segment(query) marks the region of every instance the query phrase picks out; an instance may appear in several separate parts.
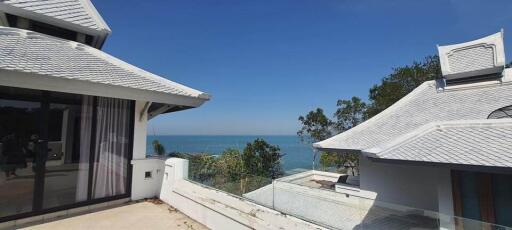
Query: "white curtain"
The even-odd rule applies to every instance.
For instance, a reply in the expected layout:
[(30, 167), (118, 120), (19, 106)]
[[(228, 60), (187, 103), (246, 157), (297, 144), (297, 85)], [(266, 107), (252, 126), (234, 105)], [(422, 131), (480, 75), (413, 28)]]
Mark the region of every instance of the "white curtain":
[(92, 125), (93, 103), (93, 96), (82, 96), (82, 103), (80, 119), (81, 119), (80, 130), (80, 157), (79, 162), (77, 183), (76, 196), (76, 202), (87, 200), (88, 193), (89, 165), (90, 151), (91, 137)]
[(130, 127), (130, 101), (120, 99), (97, 97), (97, 110), (94, 161), (92, 197), (97, 198), (107, 197), (126, 193), (129, 141)]

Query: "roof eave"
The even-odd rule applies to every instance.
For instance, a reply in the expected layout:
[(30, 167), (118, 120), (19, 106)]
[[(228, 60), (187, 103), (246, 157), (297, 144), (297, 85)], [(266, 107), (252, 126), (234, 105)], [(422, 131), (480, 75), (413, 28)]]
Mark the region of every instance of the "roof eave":
[(186, 96), (147, 90), (138, 89), (127, 87), (99, 83), (88, 81), (74, 79), (70, 79), (39, 74), (0, 69), (0, 85), (14, 87), (18, 87), (34, 89), (70, 93), (98, 96), (155, 102), (173, 105), (192, 107), (199, 107), (209, 99), (199, 97)]
[(361, 151), (360, 149), (348, 148), (342, 148), (344, 147), (339, 148), (325, 147), (321, 145), (317, 144), (319, 143), (314, 143), (313, 146), (314, 149), (318, 151), (330, 152), (347, 153), (361, 153)]

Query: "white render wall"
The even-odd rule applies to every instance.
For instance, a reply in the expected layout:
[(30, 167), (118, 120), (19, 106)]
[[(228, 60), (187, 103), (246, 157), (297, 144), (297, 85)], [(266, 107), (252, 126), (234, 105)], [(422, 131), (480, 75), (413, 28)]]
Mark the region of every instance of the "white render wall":
[(451, 191), (450, 172), (448, 168), (405, 165), (374, 162), (365, 157), (360, 157), (360, 189), (375, 192), (377, 201), (385, 202), (404, 206), (433, 211), (442, 211), (449, 215), (454, 213), (449, 213), (448, 210), (453, 210), (451, 200)]
[[(139, 199), (158, 197), (160, 193), (164, 172), (164, 159), (154, 158), (148, 158), (146, 159), (140, 159), (132, 160), (133, 169), (132, 174), (132, 184), (131, 199), (134, 200), (141, 200)], [(151, 172), (151, 177), (147, 178), (145, 176), (146, 172)]]
[(148, 121), (147, 116), (147, 111), (144, 112), (141, 117), (141, 113), (147, 101), (136, 101), (135, 108), (135, 113), (134, 118), (135, 116), (134, 133), (133, 159), (146, 159), (146, 151), (147, 125)]
[(356, 229), (361, 227), (360, 225), (364, 220), (373, 204), (373, 200), (362, 198), (324, 189), (314, 188), (279, 180), (275, 180), (272, 184), (243, 195), (256, 203), (271, 207), (275, 210), (313, 222), (332, 229)]
[[(147, 198), (151, 198), (159, 195), (163, 175), (164, 165), (164, 160), (150, 158), (146, 159), (146, 148), (147, 126), (147, 112), (141, 113), (147, 101), (136, 101), (134, 118), (134, 138), (132, 166), (132, 189), (131, 200), (137, 200)], [(151, 172), (151, 178), (145, 178), (145, 172)]]

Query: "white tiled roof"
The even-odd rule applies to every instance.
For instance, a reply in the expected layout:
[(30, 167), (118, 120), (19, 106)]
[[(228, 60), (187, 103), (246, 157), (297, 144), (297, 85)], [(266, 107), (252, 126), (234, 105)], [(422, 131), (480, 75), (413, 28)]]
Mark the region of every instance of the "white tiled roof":
[(394, 160), (401, 160), (427, 162), (472, 165), (500, 167), (512, 167), (512, 119), (509, 118), (505, 119), (499, 119), (463, 121), (439, 122), (431, 123), (416, 130), (388, 144), (364, 151), (366, 154), (376, 158)]
[(31, 12), (52, 18), (65, 21), (71, 23), (81, 26), (96, 30), (105, 30), (110, 32), (108, 25), (107, 25), (89, 0), (0, 0), (0, 3), (26, 11)]
[(0, 69), (25, 73), (29, 73), (56, 78), (69, 79), (141, 90), (145, 92), (154, 92), (175, 95), (202, 100), (208, 100), (209, 96), (202, 92), (168, 80), (138, 68), (101, 51), (76, 42), (63, 40), (42, 34), (15, 28), (0, 27)]
[(429, 81), (424, 83), (418, 87), (412, 92), (384, 111), (359, 125), (345, 132), (323, 141), (314, 144), (314, 148), (337, 150), (366, 150), (381, 145), (385, 144), (413, 131), (419, 127), (427, 124), (433, 122), (486, 119), (489, 114), (495, 110), (512, 104), (512, 83), (509, 79), (512, 72), (507, 68), (504, 80), (502, 83), (496, 81), (485, 84), (474, 85), (449, 89), (442, 91), (436, 90), (436, 81)]

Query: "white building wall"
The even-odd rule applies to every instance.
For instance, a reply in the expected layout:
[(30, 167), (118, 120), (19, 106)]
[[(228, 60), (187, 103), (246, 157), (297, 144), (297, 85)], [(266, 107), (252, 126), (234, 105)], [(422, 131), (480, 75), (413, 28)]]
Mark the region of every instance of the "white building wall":
[[(160, 193), (164, 172), (164, 159), (152, 158), (146, 159), (140, 159), (132, 160), (133, 169), (132, 174), (132, 191), (131, 200), (138, 200), (146, 198), (158, 197)], [(146, 177), (146, 173), (152, 174), (150, 177)]]
[[(375, 200), (394, 204), (433, 211), (438, 211), (438, 195), (441, 193), (444, 205), (449, 199), (444, 197), (449, 195), (451, 200), (451, 194), (447, 192), (445, 186), (447, 186), (446, 181), (440, 181), (441, 178), (449, 177), (449, 170), (444, 168), (434, 167), (415, 166), (374, 162), (365, 157), (360, 157), (360, 189), (367, 190), (377, 193)], [(441, 184), (444, 186), (439, 194), (438, 186)], [(443, 209), (450, 209), (448, 207), (443, 206)]]
[[(146, 149), (147, 127), (147, 111), (142, 112), (147, 101), (136, 101), (135, 107), (134, 132), (133, 159), (131, 162), (132, 166), (132, 189), (131, 200), (137, 200), (147, 198), (155, 197), (159, 195), (164, 169), (164, 160), (151, 158), (146, 159)], [(146, 172), (150, 173), (152, 177), (146, 177)]]
[(135, 108), (135, 113), (134, 118), (135, 116), (134, 133), (133, 159), (146, 159), (146, 148), (147, 128), (147, 121), (148, 123), (147, 115), (147, 111), (143, 112), (141, 117), (141, 112), (144, 108), (146, 101), (136, 101)]

